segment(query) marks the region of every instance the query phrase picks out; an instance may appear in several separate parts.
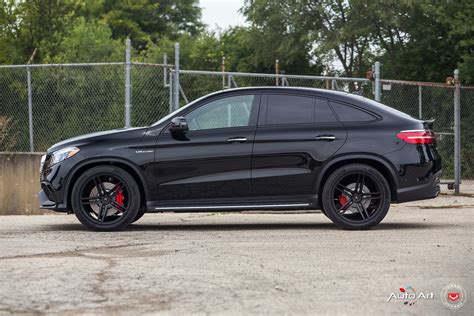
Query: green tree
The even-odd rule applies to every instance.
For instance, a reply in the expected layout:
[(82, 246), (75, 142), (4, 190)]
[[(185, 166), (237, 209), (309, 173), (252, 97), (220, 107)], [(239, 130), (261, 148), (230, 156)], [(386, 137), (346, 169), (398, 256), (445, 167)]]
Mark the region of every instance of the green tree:
[(82, 17), (78, 17), (73, 24), (66, 32), (58, 48), (58, 53), (55, 55), (46, 55), (43, 62), (63, 63), (67, 62), (82, 63), (116, 61), (123, 59), (124, 46), (121, 41), (112, 39), (112, 33), (105, 21), (91, 20), (87, 21)]
[[(256, 0), (252, 1), (246, 1), (246, 5), (241, 9), (251, 24), (249, 31), (245, 33), (241, 31), (234, 37), (244, 41), (253, 50), (253, 54), (252, 62), (254, 69), (264, 72), (274, 72), (274, 68), (275, 60), (279, 58), (281, 67), (288, 73), (318, 73), (322, 70), (321, 63), (322, 59), (316, 58), (312, 54), (312, 41), (308, 34), (308, 29), (300, 26), (301, 19), (303, 14), (301, 10), (303, 7), (299, 1), (293, 0)], [(249, 38), (241, 38), (246, 35)]]
[(113, 37), (116, 39), (123, 39), (130, 37), (135, 48), (140, 51), (147, 49), (149, 43), (155, 43), (160, 39), (164, 37), (169, 37), (175, 39), (180, 35), (186, 34), (192, 36), (197, 34), (202, 29), (201, 16), (201, 11), (197, 0), (139, 0), (135, 1), (121, 0), (104, 0), (103, 5), (96, 14), (106, 21), (112, 30)]

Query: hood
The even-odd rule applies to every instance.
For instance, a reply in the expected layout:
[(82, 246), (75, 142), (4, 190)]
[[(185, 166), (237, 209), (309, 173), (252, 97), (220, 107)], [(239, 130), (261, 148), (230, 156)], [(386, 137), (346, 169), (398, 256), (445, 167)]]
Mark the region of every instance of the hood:
[(124, 128), (106, 131), (97, 132), (83, 135), (71, 138), (65, 140), (55, 144), (47, 150), (48, 153), (70, 146), (75, 146), (79, 147), (87, 144), (91, 142), (103, 141), (107, 140), (112, 139), (118, 136), (121, 137), (125, 137), (124, 133), (130, 133), (130, 138), (137, 137), (144, 136), (148, 128), (149, 127), (137, 127), (133, 128)]

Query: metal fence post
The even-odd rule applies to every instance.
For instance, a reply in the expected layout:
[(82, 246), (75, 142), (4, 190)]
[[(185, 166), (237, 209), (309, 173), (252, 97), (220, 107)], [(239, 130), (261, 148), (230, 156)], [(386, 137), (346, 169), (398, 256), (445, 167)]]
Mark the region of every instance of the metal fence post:
[(163, 58), (163, 65), (164, 63), (163, 72), (163, 77), (164, 87), (167, 87), (168, 83), (168, 66), (167, 68), (168, 60), (167, 55), (168, 54), (164, 53)]
[(279, 86), (279, 71), (280, 73), (279, 64), (279, 59), (276, 59), (275, 63), (275, 67), (276, 81), (276, 86)]
[(380, 62), (375, 62), (375, 67), (374, 71), (375, 79), (375, 101), (380, 102), (381, 100), (381, 90), (380, 71)]
[(418, 86), (418, 98), (419, 114), (419, 119), (422, 119), (422, 86), (420, 86), (422, 85)]
[(180, 45), (179, 43), (175, 43), (175, 66), (173, 78), (174, 82), (173, 86), (174, 92), (174, 103), (173, 110), (175, 110), (179, 109), (179, 98), (180, 90), (179, 73), (179, 69), (180, 49)]
[(34, 146), (33, 123), (32, 102), (32, 95), (31, 74), (31, 69), (28, 65), (27, 68), (27, 79), (28, 99), (28, 109), (29, 129), (29, 138), (30, 152), (34, 152)]
[(125, 127), (127, 128), (131, 127), (131, 70), (131, 40), (127, 38), (126, 43), (126, 51), (125, 74)]
[(226, 57), (224, 56), (223, 55), (221, 62), (222, 79), (222, 88), (223, 90), (226, 89), (225, 78), (225, 61)]
[(461, 158), (460, 154), (461, 148), (461, 131), (460, 126), (461, 122), (460, 120), (461, 116), (460, 111), (460, 90), (459, 71), (457, 68), (454, 72), (454, 81), (455, 85), (454, 94), (454, 152), (454, 186), (455, 194), (460, 194), (461, 172)]
[(175, 70), (171, 69), (169, 75), (169, 113), (171, 113), (173, 112), (174, 104), (174, 100), (173, 102), (174, 96), (174, 82), (173, 84), (174, 78), (174, 71)]

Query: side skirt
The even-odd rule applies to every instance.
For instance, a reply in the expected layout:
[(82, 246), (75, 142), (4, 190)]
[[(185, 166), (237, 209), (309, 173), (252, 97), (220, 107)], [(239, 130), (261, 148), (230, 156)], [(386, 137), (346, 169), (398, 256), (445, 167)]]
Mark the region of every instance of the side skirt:
[(162, 206), (148, 207), (148, 212), (206, 212), (213, 211), (217, 210), (227, 212), (238, 211), (261, 210), (287, 210), (310, 209), (315, 209), (310, 203), (286, 203), (284, 204), (253, 204), (231, 205), (215, 205), (217, 204), (209, 205), (169, 206)]

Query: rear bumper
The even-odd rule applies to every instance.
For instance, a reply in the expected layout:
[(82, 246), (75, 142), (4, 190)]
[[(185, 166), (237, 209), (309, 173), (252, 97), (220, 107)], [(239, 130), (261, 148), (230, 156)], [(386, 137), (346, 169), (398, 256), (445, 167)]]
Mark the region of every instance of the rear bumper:
[(440, 177), (442, 172), (441, 170), (434, 174), (433, 174), (431, 178), (425, 183), (419, 185), (402, 188), (397, 190), (397, 198), (396, 203), (401, 203), (418, 200), (429, 199), (434, 198), (438, 196), (440, 192)]

